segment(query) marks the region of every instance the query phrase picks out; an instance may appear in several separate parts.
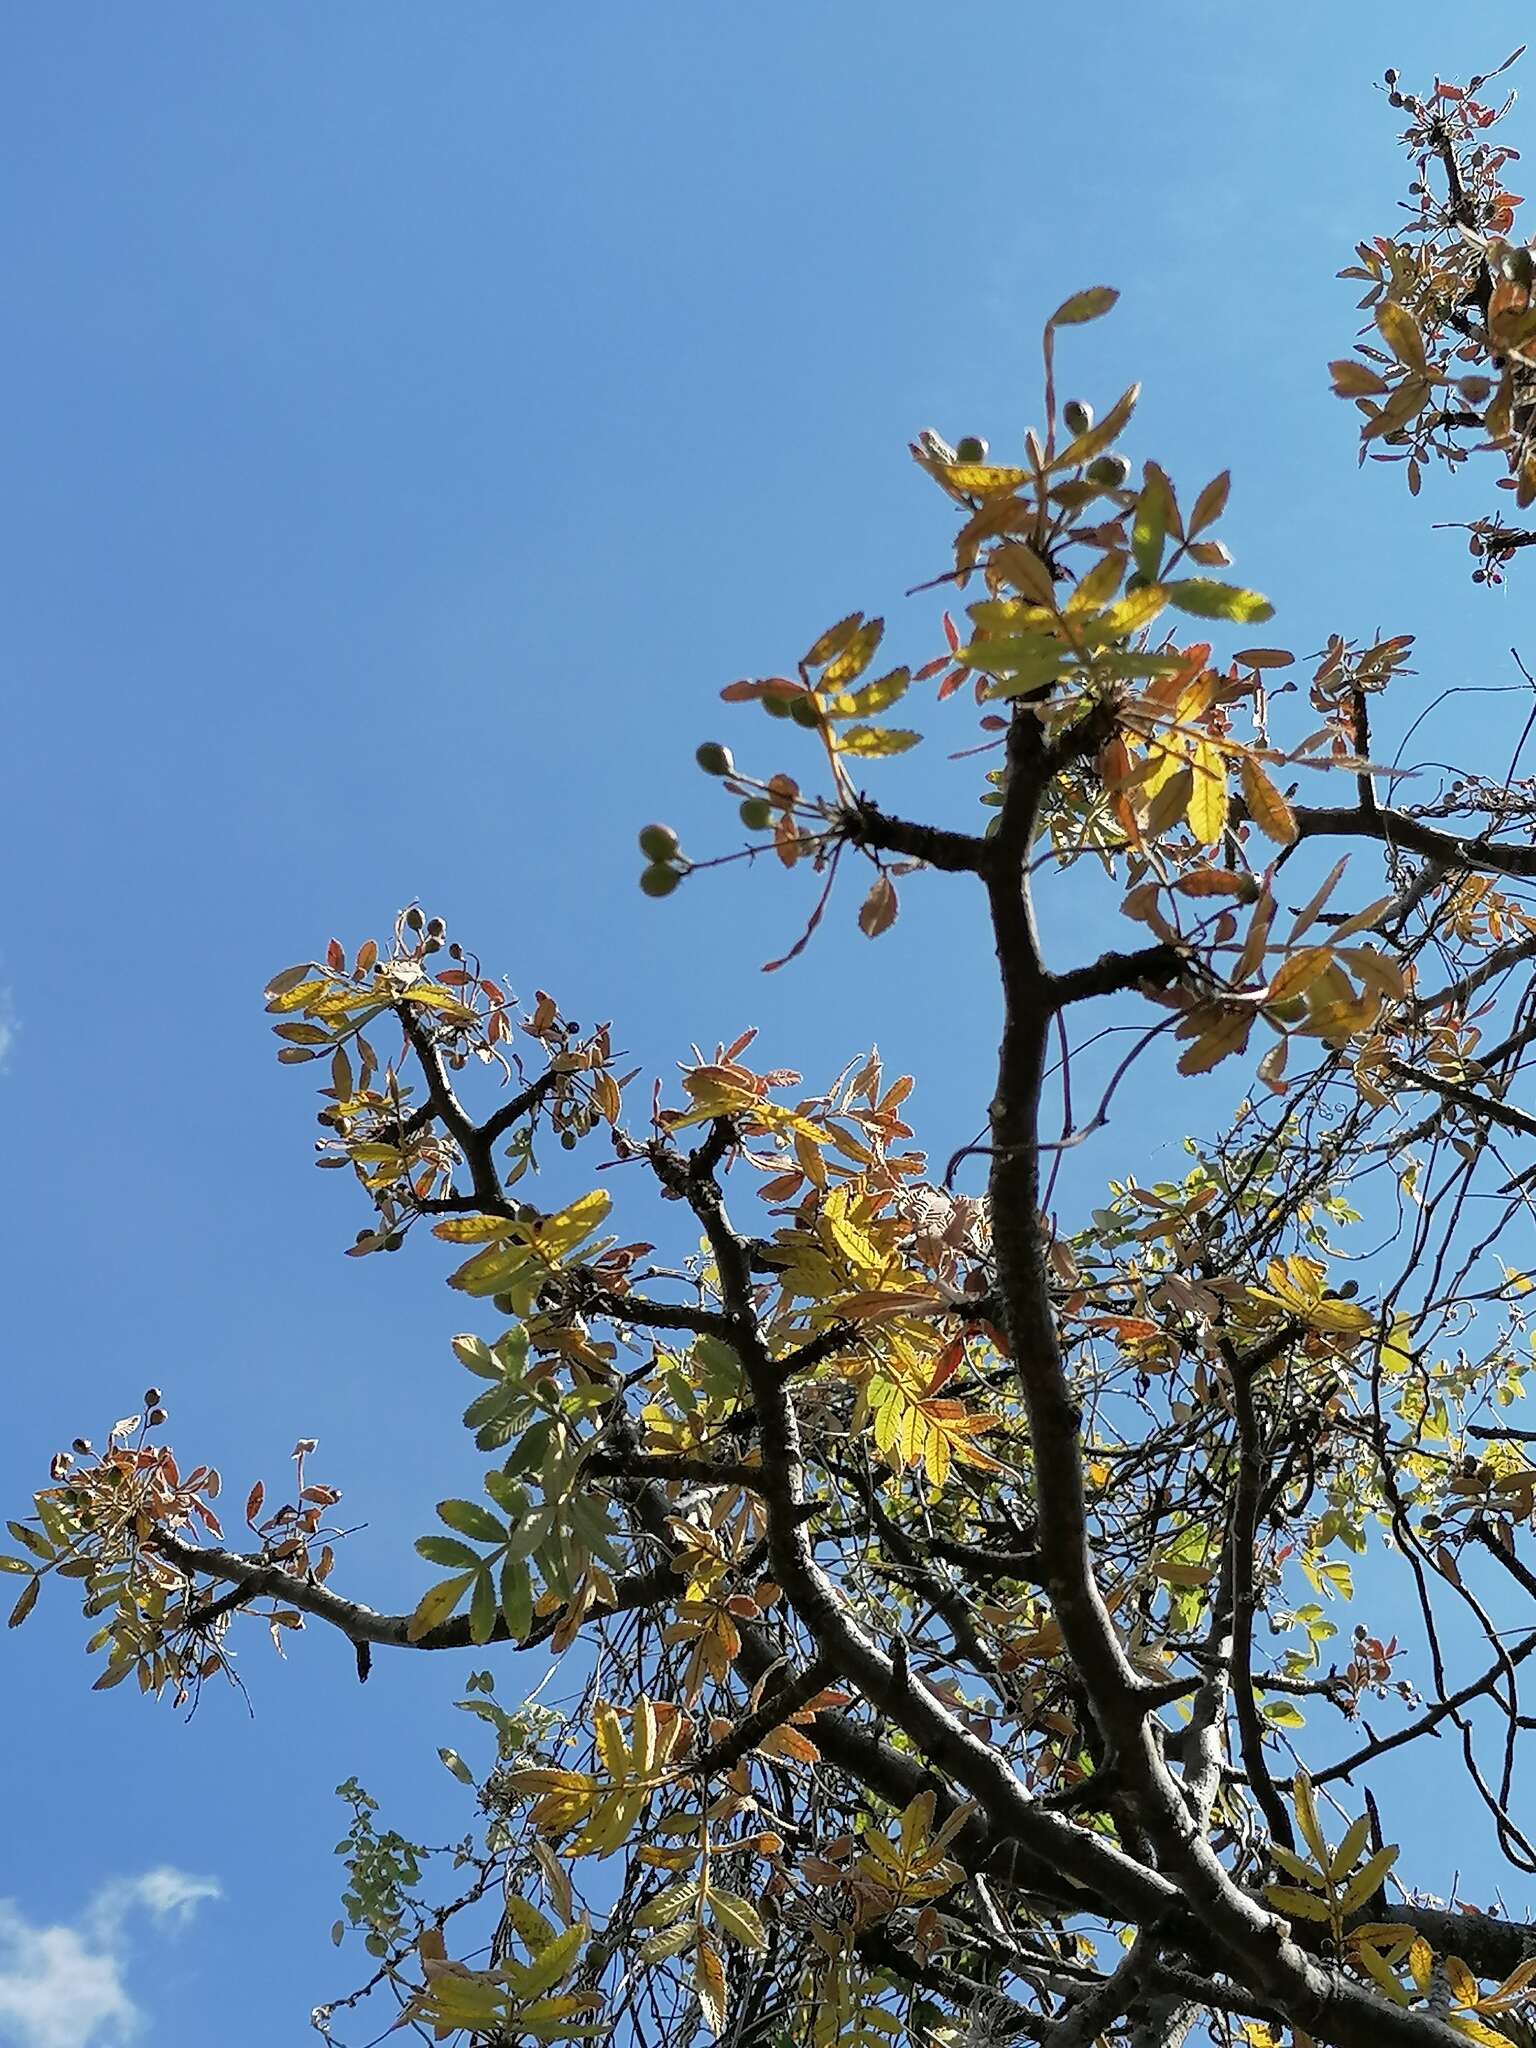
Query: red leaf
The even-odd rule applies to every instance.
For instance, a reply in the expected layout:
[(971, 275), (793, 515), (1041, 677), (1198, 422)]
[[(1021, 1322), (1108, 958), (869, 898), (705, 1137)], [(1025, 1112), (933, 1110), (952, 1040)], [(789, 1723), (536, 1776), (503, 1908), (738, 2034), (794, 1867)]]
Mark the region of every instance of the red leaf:
[(331, 971), (339, 973), (345, 971), (346, 958), (344, 950), (339, 940), (332, 938), (328, 944), (326, 955), (326, 964)]
[(245, 1507), (245, 1518), (248, 1524), (254, 1524), (264, 1502), (264, 1484), (258, 1480), (251, 1489)]
[(926, 1393), (930, 1397), (938, 1392), (957, 1371), (965, 1356), (965, 1343), (963, 1333), (953, 1338), (938, 1355)]

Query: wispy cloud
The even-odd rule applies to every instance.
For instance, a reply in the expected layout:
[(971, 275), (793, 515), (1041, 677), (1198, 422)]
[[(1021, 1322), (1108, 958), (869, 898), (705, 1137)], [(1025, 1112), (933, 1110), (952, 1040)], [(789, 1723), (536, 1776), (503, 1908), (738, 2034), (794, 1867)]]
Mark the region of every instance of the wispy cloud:
[(102, 1886), (87, 1902), (75, 1924), (44, 1925), (29, 1919), (13, 1901), (0, 1900), (0, 2040), (13, 2048), (118, 2048), (134, 2039), (145, 2019), (125, 1984), (131, 1948), (126, 1926), (134, 1913), (147, 1914), (157, 1927), (171, 1929), (185, 1925), (202, 1902), (221, 1896), (217, 1882), (161, 1866), (131, 1878), (116, 1879)]

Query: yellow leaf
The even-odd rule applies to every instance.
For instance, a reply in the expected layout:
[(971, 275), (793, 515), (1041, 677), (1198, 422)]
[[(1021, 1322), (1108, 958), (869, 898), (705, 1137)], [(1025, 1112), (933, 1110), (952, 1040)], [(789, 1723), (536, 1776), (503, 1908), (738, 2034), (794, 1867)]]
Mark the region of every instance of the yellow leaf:
[(1167, 605), (1167, 594), (1161, 585), (1149, 584), (1119, 599), (1090, 624), (1089, 637), (1099, 643), (1128, 636), (1149, 624)]
[(944, 481), (960, 492), (981, 495), (1002, 491), (1013, 491), (1030, 480), (1030, 472), (1017, 467), (981, 464), (956, 463), (942, 466), (939, 473)]
[(468, 1572), (438, 1582), (422, 1596), (410, 1618), (407, 1629), (408, 1640), (414, 1642), (449, 1618), (471, 1586), (476, 1574)]
[(1257, 762), (1248, 756), (1242, 756), (1239, 770), (1245, 802), (1250, 816), (1263, 834), (1277, 845), (1288, 846), (1295, 842), (1298, 834), (1295, 818), (1287, 801)]
[(820, 667), (832, 661), (853, 638), (863, 620), (863, 612), (854, 612), (827, 629), (813, 644), (804, 657), (804, 666), (808, 668)]
[(700, 1936), (695, 1959), (695, 1986), (703, 2015), (712, 2032), (718, 2036), (723, 2033), (726, 2021), (726, 1981), (724, 1967), (719, 1953), (707, 1937)]
[(1253, 1019), (1251, 1012), (1233, 1009), (1205, 1013), (1209, 1020), (1205, 1029), (1178, 1061), (1178, 1071), (1186, 1076), (1208, 1071), (1228, 1057), (1244, 1049), (1251, 1031)]
[(1298, 1771), (1294, 1778), (1293, 1802), (1300, 1831), (1319, 1868), (1327, 1869), (1329, 1861), (1329, 1854), (1318, 1816), (1309, 1775), (1304, 1771)]
[(1187, 814), (1192, 832), (1203, 845), (1219, 844), (1225, 830), (1228, 810), (1226, 765), (1218, 749), (1208, 741), (1196, 742), (1192, 759), (1193, 785)]
[(1386, 300), (1377, 308), (1375, 319), (1377, 327), (1398, 360), (1420, 377), (1427, 375), (1425, 345), (1416, 320), (1408, 308), (1392, 300)]
[(1065, 616), (1072, 618), (1096, 610), (1110, 600), (1118, 589), (1125, 568), (1126, 556), (1122, 551), (1112, 550), (1101, 557), (1078, 582), (1066, 603)]
[(820, 687), (824, 689), (839, 689), (857, 678), (868, 665), (883, 636), (884, 619), (876, 618), (864, 622), (850, 636), (841, 650), (826, 668), (820, 679)]

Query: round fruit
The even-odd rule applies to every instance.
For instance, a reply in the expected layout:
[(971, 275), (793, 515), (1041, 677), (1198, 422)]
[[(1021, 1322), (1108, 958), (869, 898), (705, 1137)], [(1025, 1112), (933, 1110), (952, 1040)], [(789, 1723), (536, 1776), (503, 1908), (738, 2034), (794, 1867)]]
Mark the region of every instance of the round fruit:
[(733, 757), (729, 749), (716, 742), (706, 742), (699, 746), (695, 757), (698, 765), (705, 773), (715, 776), (725, 776), (731, 774), (734, 768)]
[(761, 700), (763, 708), (769, 715), (778, 718), (786, 718), (790, 716), (792, 700), (782, 695), (770, 693), (764, 695)]
[(1126, 457), (1115, 455), (1101, 455), (1088, 465), (1086, 475), (1090, 482), (1108, 489), (1121, 488), (1130, 476), (1131, 465)]
[(669, 827), (656, 822), (643, 827), (638, 836), (639, 850), (653, 863), (666, 863), (679, 851), (678, 835)]
[(1125, 590), (1126, 594), (1133, 593), (1149, 586), (1151, 579), (1141, 571), (1135, 571), (1126, 579)]
[(1072, 436), (1079, 436), (1091, 430), (1094, 415), (1092, 407), (1084, 401), (1073, 399), (1064, 403), (1062, 415), (1064, 424)]
[(765, 798), (751, 797), (742, 802), (739, 809), (739, 815), (744, 826), (753, 831), (766, 829), (772, 821), (772, 807)]
[(674, 868), (657, 862), (643, 870), (640, 880), (641, 889), (647, 896), (660, 899), (670, 895), (677, 887), (681, 878), (680, 873)]
[(791, 700), (790, 709), (790, 717), (802, 727), (814, 729), (821, 723), (820, 714), (814, 702), (807, 696), (799, 696)]
[(968, 465), (977, 465), (986, 463), (988, 449), (988, 443), (980, 437), (972, 435), (962, 437), (957, 443), (955, 453), (957, 462)]

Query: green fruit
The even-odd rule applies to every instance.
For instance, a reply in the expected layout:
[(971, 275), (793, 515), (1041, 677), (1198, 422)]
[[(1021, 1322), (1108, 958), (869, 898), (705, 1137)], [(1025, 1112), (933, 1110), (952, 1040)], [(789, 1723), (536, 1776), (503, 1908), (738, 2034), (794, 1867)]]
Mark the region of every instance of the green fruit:
[(1073, 399), (1065, 402), (1062, 413), (1063, 422), (1066, 428), (1075, 438), (1091, 430), (1094, 415), (1092, 407), (1083, 401)]
[(753, 831), (766, 829), (772, 821), (772, 807), (766, 798), (752, 797), (742, 802), (739, 808), (739, 815), (744, 826)]
[(1131, 466), (1127, 458), (1116, 455), (1102, 455), (1088, 465), (1086, 475), (1089, 481), (1104, 488), (1112, 489), (1122, 487), (1130, 476)]
[(770, 716), (778, 718), (789, 718), (791, 711), (791, 700), (781, 695), (773, 694), (765, 694), (760, 701), (764, 709)]
[(716, 742), (705, 742), (697, 748), (695, 757), (698, 765), (705, 773), (715, 776), (727, 776), (734, 771), (733, 757), (729, 749)]
[(1135, 571), (1126, 579), (1125, 591), (1128, 595), (1149, 586), (1151, 579), (1141, 571)]
[(797, 696), (790, 703), (790, 715), (794, 722), (805, 728), (816, 729), (821, 723), (820, 714), (813, 700), (807, 696)]
[(670, 866), (657, 863), (645, 868), (640, 878), (640, 885), (643, 893), (652, 898), (663, 898), (670, 895), (677, 887), (681, 879), (680, 871)]
[(656, 822), (643, 827), (638, 836), (639, 849), (652, 863), (664, 863), (672, 859), (679, 850), (678, 835), (669, 827)]
[(969, 435), (961, 437), (957, 444), (955, 451), (956, 461), (961, 464), (978, 465), (986, 462), (988, 450), (988, 443), (978, 436)]

